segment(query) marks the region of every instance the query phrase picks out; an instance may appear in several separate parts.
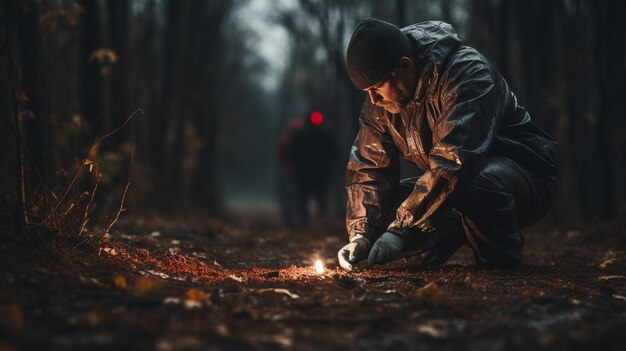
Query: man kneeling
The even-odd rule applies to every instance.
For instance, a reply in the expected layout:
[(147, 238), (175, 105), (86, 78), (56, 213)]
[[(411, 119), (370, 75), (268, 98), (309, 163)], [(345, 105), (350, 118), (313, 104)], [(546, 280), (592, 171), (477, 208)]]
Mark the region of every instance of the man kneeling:
[[(416, 254), (423, 253), (422, 266), (434, 266), (443, 263), (463, 245), (470, 245), (478, 266), (513, 268), (520, 264), (523, 239), (519, 229), (535, 223), (548, 212), (555, 190), (558, 148), (555, 141), (532, 121), (527, 111), (519, 104), (504, 79), (492, 64), (476, 50), (463, 44), (449, 24), (435, 21), (423, 22), (402, 29), (382, 21), (367, 18), (357, 25), (352, 35), (347, 52), (347, 65), (350, 78), (356, 87), (368, 93), (359, 119), (360, 129), (352, 147), (346, 174), (347, 207), (346, 224), (350, 240), (338, 253), (340, 265), (348, 270), (367, 257), (369, 266)], [(399, 180), (400, 155), (424, 171), (420, 177)]]

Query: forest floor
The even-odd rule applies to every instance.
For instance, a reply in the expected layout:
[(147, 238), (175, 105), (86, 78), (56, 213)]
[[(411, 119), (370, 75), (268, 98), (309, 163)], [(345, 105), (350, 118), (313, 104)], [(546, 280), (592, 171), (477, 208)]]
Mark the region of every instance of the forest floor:
[[(9, 227), (0, 228), (0, 350), (90, 349), (219, 350), (259, 349), (338, 350), (358, 349), (517, 350), (623, 350), (626, 343), (626, 230), (623, 224), (560, 227), (536, 226), (525, 231), (524, 263), (515, 271), (474, 268), (470, 250), (464, 248), (446, 264), (438, 269), (418, 270), (412, 260), (350, 272), (338, 268), (336, 253), (346, 240), (341, 219), (319, 221), (309, 229), (289, 231), (266, 219), (230, 224), (215, 220), (193, 218), (173, 220), (153, 218), (126, 218), (115, 227), (108, 242), (85, 241), (36, 230), (18, 235)], [(317, 274), (312, 267), (317, 257), (327, 265), (324, 274)]]

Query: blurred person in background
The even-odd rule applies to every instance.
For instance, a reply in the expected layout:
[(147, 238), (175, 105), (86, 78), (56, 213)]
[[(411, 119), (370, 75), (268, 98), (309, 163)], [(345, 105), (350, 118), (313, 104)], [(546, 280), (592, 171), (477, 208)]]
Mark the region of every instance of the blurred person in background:
[(276, 146), (276, 150), (279, 162), (279, 175), (278, 184), (279, 200), (282, 218), (285, 225), (289, 227), (295, 227), (302, 223), (302, 219), (296, 211), (297, 197), (297, 190), (295, 181), (296, 169), (296, 164), (293, 153), (291, 150), (292, 140), (295, 134), (303, 128), (304, 122), (298, 118), (292, 118), (288, 123), (285, 132), (280, 135)]
[(313, 112), (303, 128), (293, 134), (288, 150), (289, 158), (294, 163), (294, 177), (296, 188), (296, 201), (294, 209), (297, 217), (301, 221), (297, 224), (305, 226), (309, 224), (311, 210), (310, 205), (314, 205), (315, 213), (319, 216), (327, 215), (329, 183), (337, 149), (336, 142), (323, 125), (323, 115), (319, 112)]
[[(347, 50), (347, 69), (354, 86), (368, 94), (359, 118), (360, 129), (352, 147), (346, 174), (347, 207), (346, 222), (350, 242), (338, 251), (339, 264), (348, 270), (366, 257), (368, 266), (385, 263), (403, 257), (421, 254), (420, 266), (435, 266), (447, 261), (462, 245), (470, 245), (476, 264), (481, 267), (514, 268), (520, 264), (523, 241), (520, 229), (535, 223), (548, 212), (555, 192), (558, 148), (555, 140), (535, 124), (524, 107), (520, 106), (503, 77), (489, 61), (475, 49), (464, 45), (450, 24), (437, 21), (423, 22), (401, 29), (392, 24), (374, 19), (365, 19), (356, 25)], [(400, 156), (425, 171), (420, 177), (399, 180)]]

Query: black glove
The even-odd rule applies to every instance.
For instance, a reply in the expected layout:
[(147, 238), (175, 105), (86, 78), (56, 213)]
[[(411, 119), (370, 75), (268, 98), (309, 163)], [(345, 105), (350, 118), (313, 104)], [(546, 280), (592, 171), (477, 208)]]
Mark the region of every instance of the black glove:
[(368, 257), (368, 266), (370, 267), (376, 264), (381, 264), (397, 259), (404, 248), (404, 239), (401, 237), (389, 231), (387, 231), (374, 243)]

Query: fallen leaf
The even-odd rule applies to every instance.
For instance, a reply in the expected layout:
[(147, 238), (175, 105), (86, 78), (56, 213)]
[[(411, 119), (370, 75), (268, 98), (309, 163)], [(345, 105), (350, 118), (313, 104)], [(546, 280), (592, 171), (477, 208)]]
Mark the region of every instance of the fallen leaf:
[(613, 296), (612, 294), (612, 297), (620, 300), (626, 301), (626, 296), (623, 296), (618, 294), (614, 294)]
[(189, 309), (198, 308), (202, 307), (202, 304), (200, 302), (188, 299), (187, 298), (184, 302), (184, 304), (185, 308)]
[(293, 339), (291, 336), (287, 335), (278, 334), (271, 337), (270, 340), (286, 348), (291, 348), (293, 345)]
[(229, 275), (228, 277), (238, 282), (243, 282), (243, 278), (237, 276), (233, 274)]
[(163, 301), (164, 304), (177, 304), (181, 303), (181, 299), (177, 297), (166, 297)]
[(603, 275), (598, 277), (598, 280), (604, 280), (621, 279), (626, 279), (626, 276), (622, 275)]
[(128, 286), (128, 284), (124, 276), (119, 275), (115, 277), (114, 282), (115, 286), (118, 288), (122, 289), (126, 289)]
[(401, 294), (402, 296), (402, 293), (397, 291), (398, 290), (391, 289), (383, 291), (384, 294)]
[(431, 324), (422, 324), (418, 326), (417, 325), (416, 331), (423, 334), (430, 336), (434, 338), (441, 338), (445, 336), (444, 333), (436, 328)]
[(113, 248), (107, 247), (100, 247), (99, 254), (100, 256), (101, 252), (104, 252), (112, 256), (113, 256), (117, 255), (117, 251)]
[(616, 259), (614, 258), (610, 258), (605, 260), (598, 266), (601, 268), (606, 268), (607, 266), (616, 262)]
[(92, 284), (97, 285), (101, 285), (101, 283), (95, 278), (88, 278), (79, 275), (78, 277), (80, 280), (82, 282), (88, 285)]
[(144, 294), (161, 288), (165, 284), (161, 280), (145, 277), (139, 277), (135, 282), (132, 288), (133, 291), (140, 294)]
[(440, 294), (440, 291), (438, 286), (435, 282), (431, 282), (419, 289), (414, 292), (413, 292), (412, 296), (415, 298), (421, 298), (427, 296), (435, 296)]
[(292, 298), (292, 299), (296, 299), (300, 298), (300, 296), (294, 293), (291, 293), (289, 290), (281, 288), (269, 288), (265, 289), (260, 289), (257, 291), (262, 292), (266, 292), (270, 291), (275, 292), (280, 294), (284, 294)]
[(186, 293), (187, 298), (194, 301), (207, 301), (208, 299), (208, 295), (204, 292), (200, 290), (194, 288), (190, 288)]
[(171, 277), (165, 273), (157, 271), (151, 270), (147, 270), (147, 273), (150, 273), (152, 275), (157, 276), (163, 279), (168, 279)]

